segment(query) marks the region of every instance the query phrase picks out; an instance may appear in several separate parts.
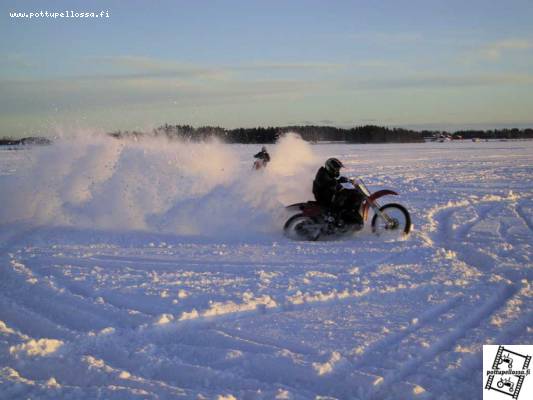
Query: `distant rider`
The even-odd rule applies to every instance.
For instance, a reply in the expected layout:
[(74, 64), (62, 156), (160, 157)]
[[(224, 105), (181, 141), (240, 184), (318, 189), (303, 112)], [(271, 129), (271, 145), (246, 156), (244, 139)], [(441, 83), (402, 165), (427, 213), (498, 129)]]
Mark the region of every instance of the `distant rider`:
[(336, 158), (329, 158), (325, 163), (325, 165), (319, 169), (313, 182), (313, 193), (317, 202), (335, 215), (335, 217), (349, 223), (358, 223), (362, 225), (363, 221), (359, 214), (358, 209), (361, 202), (360, 196), (353, 190), (348, 193), (342, 189), (341, 183), (349, 182), (349, 179), (340, 175), (340, 169), (344, 167), (341, 161)]
[(270, 160), (270, 156), (265, 146), (263, 146), (260, 152), (254, 155), (254, 159), (255, 157), (257, 159), (255, 163), (254, 162), (255, 169), (258, 169), (266, 166)]

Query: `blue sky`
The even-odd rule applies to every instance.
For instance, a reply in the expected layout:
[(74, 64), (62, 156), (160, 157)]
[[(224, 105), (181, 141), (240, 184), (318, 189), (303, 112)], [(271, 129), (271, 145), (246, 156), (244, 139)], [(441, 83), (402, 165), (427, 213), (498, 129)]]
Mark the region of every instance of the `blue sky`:
[[(0, 52), (0, 135), (53, 134), (58, 131), (133, 129), (147, 129), (165, 123), (232, 127), (301, 124), (321, 124), (351, 126), (371, 123), (381, 125), (455, 129), (465, 127), (533, 126), (533, 1), (433, 1), (182, 1), (0, 1)], [(35, 18), (31, 19), (11, 18), (9, 12), (109, 12), (109, 18)]]

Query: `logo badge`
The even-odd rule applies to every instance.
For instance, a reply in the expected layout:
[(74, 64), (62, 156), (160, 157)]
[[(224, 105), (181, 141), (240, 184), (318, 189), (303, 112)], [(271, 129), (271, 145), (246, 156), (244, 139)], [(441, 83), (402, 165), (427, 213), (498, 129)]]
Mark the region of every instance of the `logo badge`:
[(532, 373), (529, 368), (533, 351), (533, 345), (483, 345), (483, 352), (484, 387), (483, 396), (483, 400), (529, 399), (533, 398), (533, 378), (528, 376)]

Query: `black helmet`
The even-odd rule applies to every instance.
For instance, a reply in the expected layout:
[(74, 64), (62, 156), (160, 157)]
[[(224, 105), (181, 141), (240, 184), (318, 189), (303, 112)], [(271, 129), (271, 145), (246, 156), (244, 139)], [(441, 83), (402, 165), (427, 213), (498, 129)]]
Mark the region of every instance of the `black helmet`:
[(326, 161), (325, 166), (326, 170), (332, 175), (335, 176), (339, 176), (340, 172), (340, 169), (344, 166), (341, 161), (336, 158), (330, 158)]
[(262, 146), (261, 150), (262, 152), (266, 152), (267, 151), (266, 146)]

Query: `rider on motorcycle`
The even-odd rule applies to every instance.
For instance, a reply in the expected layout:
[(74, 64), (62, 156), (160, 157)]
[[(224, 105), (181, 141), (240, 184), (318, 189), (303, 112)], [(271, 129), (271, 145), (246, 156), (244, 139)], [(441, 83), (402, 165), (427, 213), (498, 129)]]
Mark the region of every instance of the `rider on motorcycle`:
[(363, 221), (358, 211), (362, 198), (356, 190), (345, 190), (341, 184), (349, 181), (349, 179), (340, 175), (340, 169), (344, 167), (341, 161), (336, 158), (329, 158), (325, 163), (325, 165), (319, 169), (313, 182), (313, 193), (317, 202), (329, 211), (339, 224), (345, 223), (362, 225)]
[(270, 156), (265, 146), (263, 146), (260, 152), (254, 155), (254, 158), (256, 158), (262, 161), (263, 166), (267, 166), (266, 165), (270, 160)]

